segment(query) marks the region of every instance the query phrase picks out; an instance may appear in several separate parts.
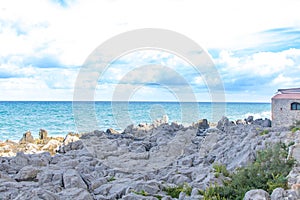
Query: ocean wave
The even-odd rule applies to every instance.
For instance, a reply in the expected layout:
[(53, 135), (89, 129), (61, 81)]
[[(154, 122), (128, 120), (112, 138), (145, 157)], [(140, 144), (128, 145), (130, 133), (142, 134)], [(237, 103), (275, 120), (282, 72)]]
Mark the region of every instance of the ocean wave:
[(247, 118), (248, 116), (252, 116), (255, 118), (253, 119), (258, 119), (262, 118), (263, 119), (267, 118), (270, 119), (271, 117), (271, 112), (269, 111), (262, 111), (264, 112), (256, 113), (250, 113), (250, 112), (245, 114), (243, 117), (243, 118)]

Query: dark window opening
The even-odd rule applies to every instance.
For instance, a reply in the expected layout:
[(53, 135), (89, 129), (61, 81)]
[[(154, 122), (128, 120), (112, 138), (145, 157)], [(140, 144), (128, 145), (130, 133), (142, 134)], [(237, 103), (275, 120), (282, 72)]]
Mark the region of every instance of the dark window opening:
[(291, 104), (291, 110), (300, 110), (300, 103), (295, 102)]

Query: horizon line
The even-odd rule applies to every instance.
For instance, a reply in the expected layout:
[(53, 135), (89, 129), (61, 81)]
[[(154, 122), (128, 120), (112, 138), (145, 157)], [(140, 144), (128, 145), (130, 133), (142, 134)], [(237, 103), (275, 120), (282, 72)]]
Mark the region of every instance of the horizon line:
[(77, 101), (71, 100), (0, 100), (0, 102), (118, 102), (123, 103), (128, 102), (139, 103), (137, 102), (146, 103), (271, 103), (271, 102), (253, 101), (230, 101), (220, 102), (202, 101), (195, 101), (197, 102), (191, 101), (166, 101), (162, 100), (156, 101), (143, 100), (125, 101), (119, 101), (101, 100), (94, 100), (96, 101), (88, 100), (80, 100), (82, 101), (76, 100)]

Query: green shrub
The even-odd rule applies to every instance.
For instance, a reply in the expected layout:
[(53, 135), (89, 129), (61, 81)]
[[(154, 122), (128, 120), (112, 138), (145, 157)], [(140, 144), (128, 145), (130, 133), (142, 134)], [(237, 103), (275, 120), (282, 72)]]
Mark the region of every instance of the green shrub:
[(269, 134), (269, 130), (264, 130), (261, 132), (260, 133), (261, 137), (263, 135), (265, 135)]
[(205, 190), (200, 192), (204, 197), (204, 199), (213, 199), (217, 200), (230, 199), (242, 200), (246, 192), (252, 189), (262, 189), (270, 193), (277, 187), (281, 187), (287, 189), (287, 176), (295, 163), (294, 159), (287, 159), (288, 151), (289, 146), (282, 143), (278, 143), (273, 146), (269, 146), (264, 150), (258, 151), (256, 155), (256, 159), (254, 163), (250, 164), (246, 167), (240, 168), (234, 173), (230, 174), (231, 180), (223, 181), (223, 186), (212, 185)]
[(108, 182), (111, 182), (117, 179), (113, 176), (107, 179)]
[(225, 165), (217, 164), (217, 163), (213, 165), (213, 168), (215, 172), (215, 176), (219, 176), (219, 174), (221, 174), (226, 177), (229, 177), (230, 175), (229, 171), (227, 170)]
[(183, 183), (185, 184), (173, 187), (168, 187), (164, 188), (164, 190), (167, 194), (168, 195), (172, 197), (173, 198), (179, 198), (180, 193), (183, 192), (184, 192), (189, 196), (191, 195), (192, 189), (187, 183)]
[(299, 130), (300, 130), (300, 127), (295, 127), (291, 129), (291, 132), (294, 133)]

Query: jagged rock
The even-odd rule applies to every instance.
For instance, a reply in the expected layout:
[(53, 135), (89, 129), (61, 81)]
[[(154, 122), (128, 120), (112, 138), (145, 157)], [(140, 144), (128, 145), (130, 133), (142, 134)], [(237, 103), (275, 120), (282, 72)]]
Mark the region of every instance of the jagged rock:
[(246, 118), (245, 120), (247, 124), (251, 124), (253, 122), (254, 118), (253, 116), (248, 116), (247, 120)]
[(162, 184), (154, 180), (152, 181), (144, 182), (140, 182), (136, 184), (136, 185), (131, 188), (135, 189), (133, 190), (139, 192), (144, 191), (148, 193), (149, 194), (157, 194), (160, 190), (161, 192), (162, 186)]
[(15, 157), (12, 158), (10, 162), (10, 165), (15, 169), (18, 171), (25, 166), (27, 166), (29, 162), (29, 160), (28, 156), (23, 153), (24, 152), (18, 152)]
[(30, 131), (27, 131), (27, 132), (23, 134), (23, 136), (19, 142), (20, 144), (33, 143), (34, 141), (34, 140), (33, 136), (32, 136)]
[(224, 116), (223, 116), (221, 120), (219, 121), (218, 122), (216, 128), (217, 128), (222, 131), (226, 131), (228, 126), (231, 126), (235, 124), (231, 122), (230, 122), (228, 118)]
[(41, 171), (41, 169), (31, 166), (26, 166), (22, 168), (15, 177), (15, 180), (20, 181), (37, 181), (36, 176), (37, 178), (37, 174)]
[(69, 188), (80, 188), (87, 189), (87, 186), (77, 171), (73, 169), (68, 169), (68, 170), (64, 172), (63, 177), (63, 182), (64, 188), (68, 189)]
[(30, 155), (28, 164), (31, 165), (35, 167), (39, 167), (46, 166), (50, 163), (51, 157), (50, 153), (48, 152), (42, 152), (44, 153), (34, 154)]
[(132, 124), (128, 126), (124, 129), (123, 134), (127, 134), (132, 133), (132, 131), (134, 127), (134, 125)]
[(270, 196), (266, 191), (259, 189), (254, 189), (256, 190), (251, 190), (246, 193), (244, 199), (245, 200), (270, 200)]
[(81, 199), (88, 200), (93, 200), (93, 198), (91, 194), (86, 190), (81, 188), (69, 188), (64, 190), (57, 194), (60, 196), (60, 199), (79, 199), (77, 200)]
[[(221, 175), (217, 179), (212, 168), (212, 163), (218, 163), (226, 165), (228, 170), (232, 171), (238, 167), (243, 166), (255, 159), (255, 152), (266, 147), (267, 143), (282, 141), (286, 143), (299, 140), (299, 133), (291, 134), (288, 129), (266, 128), (270, 133), (266, 135), (260, 135), (262, 127), (251, 123), (236, 125), (228, 120), (228, 118), (223, 118), (220, 122), (218, 128), (207, 128), (208, 122), (203, 122), (199, 125), (185, 127), (174, 122), (169, 124), (164, 120), (157, 120), (156, 125), (150, 124), (145, 124), (138, 126), (131, 125), (120, 134), (108, 134), (102, 131), (95, 131), (84, 134), (79, 140), (79, 135), (69, 133), (62, 142), (59, 152), (52, 156), (48, 153), (40, 153), (30, 154), (18, 153), (16, 157), (0, 158), (0, 194), (5, 199), (32, 199), (84, 199), (144, 199), (158, 199), (152, 195), (158, 194), (164, 199), (173, 199), (164, 192), (163, 188), (171, 185), (176, 186), (186, 183), (192, 187), (192, 193), (190, 197), (184, 193), (180, 193), (180, 199), (203, 199), (198, 193), (198, 189), (202, 190), (215, 183), (222, 184), (222, 180), (228, 180)], [(294, 185), (294, 189), (283, 191), (277, 188), (272, 195), (272, 200), (281, 197), (292, 199), (297, 199), (297, 190)], [(289, 187), (300, 182), (300, 169), (296, 166), (288, 177)], [(52, 141), (48, 138), (45, 142), (35, 144), (39, 146), (39, 151), (52, 151), (47, 146), (47, 141), (51, 147)], [(34, 149), (31, 143), (16, 146), (15, 150), (27, 148), (26, 153), (32, 146), (32, 153)], [(205, 137), (200, 137), (196, 135), (198, 127), (205, 129)], [(142, 191), (147, 192), (150, 196), (144, 196), (133, 193)], [(246, 195), (262, 195), (251, 191)], [(11, 144), (5, 142), (0, 148)]]
[(39, 138), (40, 140), (44, 140), (48, 138), (48, 134), (46, 130), (42, 129), (40, 129), (39, 134)]
[(42, 173), (38, 173), (37, 178), (40, 186), (41, 185), (48, 184), (50, 183), (57, 186), (63, 187), (63, 171), (59, 169), (55, 170), (47, 168), (44, 170), (40, 172)]

